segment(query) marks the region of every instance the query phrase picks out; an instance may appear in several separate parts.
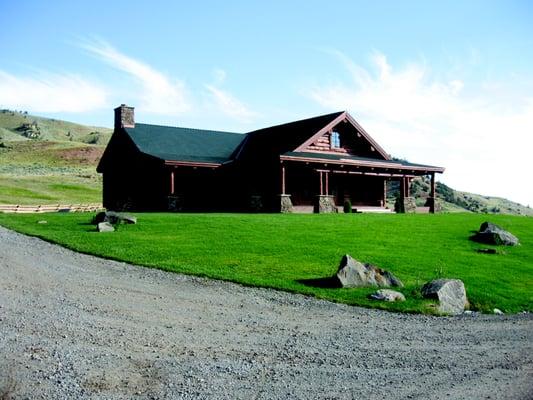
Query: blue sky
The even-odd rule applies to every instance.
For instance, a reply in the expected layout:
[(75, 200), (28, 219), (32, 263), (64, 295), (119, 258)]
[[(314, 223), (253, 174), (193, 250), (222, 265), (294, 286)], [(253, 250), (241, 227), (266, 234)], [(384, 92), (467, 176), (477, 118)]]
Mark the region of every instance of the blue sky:
[(448, 169), (439, 179), (457, 189), (505, 197), (533, 206), (533, 189), (529, 182), (533, 127), (533, 4), (527, 1), (418, 1), (396, 2), (316, 1), (124, 2), (2, 1), (0, 8), (0, 107), (26, 110), (33, 113), (93, 125), (112, 126), (112, 108), (123, 102), (136, 107), (136, 119), (142, 122), (244, 132), (269, 125), (339, 110), (348, 110), (388, 152), (411, 161), (441, 165)]

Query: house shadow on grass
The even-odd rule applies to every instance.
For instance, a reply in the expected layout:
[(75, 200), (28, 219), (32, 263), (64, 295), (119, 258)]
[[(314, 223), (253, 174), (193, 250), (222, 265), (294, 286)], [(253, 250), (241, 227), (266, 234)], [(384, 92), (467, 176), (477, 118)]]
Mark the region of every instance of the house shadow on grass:
[(85, 222), (79, 222), (78, 225), (81, 226), (96, 226), (96, 225), (89, 221)]
[(338, 280), (335, 276), (331, 277), (319, 278), (305, 279), (301, 279), (296, 281), (306, 286), (318, 288), (341, 288), (342, 286)]

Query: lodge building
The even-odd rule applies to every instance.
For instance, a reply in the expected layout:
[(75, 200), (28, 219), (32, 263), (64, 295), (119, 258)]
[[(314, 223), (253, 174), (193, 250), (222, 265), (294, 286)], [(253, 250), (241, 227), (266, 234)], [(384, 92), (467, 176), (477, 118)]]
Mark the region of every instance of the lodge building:
[(133, 107), (122, 105), (115, 109), (115, 123), (114, 132), (96, 170), (103, 175), (103, 205), (109, 210), (160, 211), (307, 212), (338, 212), (349, 202), (355, 210), (386, 210), (387, 181), (396, 180), (400, 182), (400, 204), (403, 209), (414, 210), (414, 202), (409, 193), (410, 180), (417, 176), (430, 176), (431, 192), (426, 204), (428, 212), (435, 212), (435, 174), (444, 172), (444, 168), (394, 160), (383, 149), (346, 111), (319, 116), (253, 131), (245, 134), (135, 123)]

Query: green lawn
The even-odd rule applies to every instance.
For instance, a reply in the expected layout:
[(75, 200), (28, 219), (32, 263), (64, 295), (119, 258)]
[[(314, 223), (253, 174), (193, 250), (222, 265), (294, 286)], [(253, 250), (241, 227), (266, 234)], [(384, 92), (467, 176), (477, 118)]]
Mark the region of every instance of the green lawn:
[(102, 203), (101, 180), (96, 176), (79, 177), (70, 175), (28, 176), (18, 176), (4, 175), (0, 174), (0, 204), (38, 205), (51, 204), (77, 204), (98, 203)]
[[(420, 299), (419, 288), (424, 282), (437, 277), (459, 278), (465, 282), (472, 309), (490, 312), (495, 306), (507, 312), (533, 311), (533, 218), (497, 215), (463, 214), (419, 215), (293, 215), (271, 214), (178, 214), (147, 213), (137, 214), (139, 223), (135, 225), (121, 225), (115, 233), (97, 233), (89, 222), (93, 214), (0, 215), (0, 224), (18, 231), (37, 236), (82, 252), (167, 270), (300, 293), (338, 302), (401, 311), (430, 313), (433, 309), (430, 302)], [(341, 257), (345, 252), (364, 262), (370, 262), (390, 270), (407, 285), (401, 290), (408, 299), (405, 303), (385, 303), (368, 300), (367, 296), (374, 288), (344, 289), (323, 287), (321, 279), (334, 275)], [(483, 246), (468, 240), (469, 236), (487, 218), (509, 230), (520, 238), (522, 245), (514, 248), (501, 247), (496, 255), (479, 254), (474, 250)], [(46, 220), (48, 224), (36, 224), (40, 220)]]

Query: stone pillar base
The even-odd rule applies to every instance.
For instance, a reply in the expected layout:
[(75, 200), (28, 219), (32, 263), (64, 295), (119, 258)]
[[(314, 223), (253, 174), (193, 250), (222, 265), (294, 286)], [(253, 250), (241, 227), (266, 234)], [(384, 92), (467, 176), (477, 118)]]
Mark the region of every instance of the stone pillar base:
[(430, 213), (434, 213), (439, 211), (441, 210), (441, 206), (436, 200), (436, 198), (432, 197), (428, 197), (426, 201), (425, 206), (430, 208), (429, 209)]
[(399, 198), (396, 200), (395, 207), (395, 211), (398, 213), (415, 213), (416, 211), (416, 203), (415, 198), (411, 197), (405, 197), (403, 200)]
[(335, 204), (334, 196), (328, 195), (320, 195), (316, 197), (318, 197), (317, 204), (315, 207), (315, 212), (320, 213), (336, 213), (338, 212), (337, 208)]
[(264, 206), (263, 203), (263, 196), (259, 195), (251, 195), (249, 201), (249, 208), (251, 212), (259, 212), (263, 211)]
[(174, 195), (169, 195), (167, 198), (167, 207), (168, 211), (172, 211), (176, 212), (178, 211), (182, 211), (183, 207), (183, 198), (182, 196)]
[(281, 194), (280, 197), (280, 212), (283, 213), (291, 213), (293, 210), (293, 206), (290, 194)]

